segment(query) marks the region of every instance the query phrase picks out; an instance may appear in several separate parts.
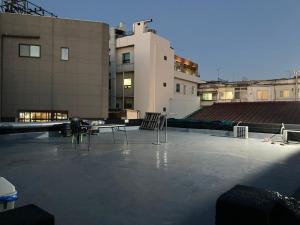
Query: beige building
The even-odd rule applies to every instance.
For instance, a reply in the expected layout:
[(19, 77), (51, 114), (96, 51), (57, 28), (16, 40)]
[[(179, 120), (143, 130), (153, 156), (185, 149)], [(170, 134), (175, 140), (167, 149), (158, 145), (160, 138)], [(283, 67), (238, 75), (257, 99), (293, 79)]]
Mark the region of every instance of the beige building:
[(249, 102), (272, 101), (299, 101), (300, 97), (299, 92), (299, 77), (295, 76), (294, 78), (287, 78), (267, 80), (238, 81), (234, 82), (216, 81), (212, 81), (201, 84), (198, 87), (198, 91), (201, 98), (201, 106), (207, 106), (211, 105), (215, 102)]
[(45, 121), (77, 116), (84, 118), (106, 118), (108, 113), (108, 100), (109, 28), (107, 24), (98, 22), (64, 19), (51, 17), (26, 15), (6, 13), (0, 13), (1, 55), (1, 88), (0, 93), (1, 105), (0, 116), (3, 121)]
[(175, 113), (177, 118), (181, 118), (191, 113), (200, 107), (200, 100), (197, 94), (197, 85), (201, 82), (198, 73), (198, 65), (186, 59), (176, 56), (168, 40), (156, 34), (155, 30), (148, 28), (148, 24), (151, 20), (146, 21), (140, 21), (133, 24), (133, 32), (128, 34), (122, 25), (117, 28), (112, 28), (110, 32), (110, 109), (132, 109), (140, 111), (141, 118), (147, 112), (162, 112)]

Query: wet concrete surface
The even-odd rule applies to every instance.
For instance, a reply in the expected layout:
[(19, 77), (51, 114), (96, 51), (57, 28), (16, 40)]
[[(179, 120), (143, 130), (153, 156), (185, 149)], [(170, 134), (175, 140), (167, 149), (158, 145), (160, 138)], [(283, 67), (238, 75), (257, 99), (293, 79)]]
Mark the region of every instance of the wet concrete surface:
[(152, 144), (155, 140), (155, 134), (151, 131), (132, 130), (128, 132), (129, 145), (126, 145), (123, 134), (116, 134), (116, 144), (113, 144), (111, 133), (105, 133), (98, 136), (92, 136), (91, 150), (87, 152), (87, 145), (83, 144), (75, 150), (71, 142), (71, 138), (53, 137), (40, 133), (5, 135), (0, 135), (0, 175), (6, 178), (15, 185), (19, 193), (19, 198), (16, 203), (17, 206), (33, 203), (54, 214), (58, 225), (174, 225), (196, 224), (207, 225), (214, 225), (215, 201), (219, 195), (237, 184), (249, 185), (278, 191), (284, 194), (292, 195), (300, 185), (300, 145), (284, 145), (266, 143), (261, 139), (251, 139), (245, 140), (219, 136), (215, 134), (186, 132), (182, 130), (170, 130), (169, 135), (169, 143), (157, 146)]

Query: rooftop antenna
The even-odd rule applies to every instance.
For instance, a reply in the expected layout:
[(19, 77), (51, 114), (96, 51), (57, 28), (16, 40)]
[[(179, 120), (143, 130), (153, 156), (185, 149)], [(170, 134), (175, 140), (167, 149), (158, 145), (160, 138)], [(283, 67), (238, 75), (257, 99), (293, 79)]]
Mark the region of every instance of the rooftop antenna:
[(1, 0), (0, 11), (0, 12), (4, 12), (20, 14), (24, 14), (35, 15), (44, 16), (57, 17), (55, 14), (46, 10), (40, 6), (37, 5), (27, 0)]
[(217, 69), (217, 78), (218, 82), (220, 78), (220, 72), (221, 68), (219, 66)]

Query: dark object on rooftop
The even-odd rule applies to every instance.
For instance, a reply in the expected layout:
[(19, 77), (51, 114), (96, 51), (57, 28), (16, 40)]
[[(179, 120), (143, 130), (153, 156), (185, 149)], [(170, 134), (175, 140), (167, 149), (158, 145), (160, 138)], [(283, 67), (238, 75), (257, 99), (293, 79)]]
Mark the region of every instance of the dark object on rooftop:
[(44, 210), (35, 205), (32, 204), (21, 207), (17, 208), (3, 212), (0, 213), (0, 224), (7, 225), (54, 225), (55, 223), (55, 217)]
[(211, 106), (205, 107), (201, 110), (190, 116), (191, 119), (204, 120), (214, 121), (217, 120), (226, 120), (238, 122), (240, 121), (248, 123), (271, 123), (300, 124), (300, 102), (241, 102), (239, 103), (216, 103)]
[(300, 205), (294, 198), (283, 196), (277, 192), (246, 186), (238, 185), (233, 188), (219, 197), (216, 204), (216, 225), (300, 225), (300, 213), (299, 209)]

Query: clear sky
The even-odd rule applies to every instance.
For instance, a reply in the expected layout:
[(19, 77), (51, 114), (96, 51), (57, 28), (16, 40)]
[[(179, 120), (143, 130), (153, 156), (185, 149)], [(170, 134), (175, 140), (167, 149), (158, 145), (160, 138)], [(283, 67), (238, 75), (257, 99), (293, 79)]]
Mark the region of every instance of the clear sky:
[(223, 79), (231, 80), (246, 79), (267, 79), (283, 77), (289, 77), (289, 70), (300, 69), (300, 0), (179, 0), (151, 0), (147, 1), (127, 0), (109, 0), (105, 1), (97, 0), (87, 0), (83, 1), (73, 0), (30, 0), (52, 11), (60, 17), (103, 21), (111, 25), (116, 25), (122, 20), (129, 30), (134, 21), (149, 18), (153, 19), (152, 27), (158, 30), (158, 34), (169, 39), (177, 54), (190, 59), (199, 64), (200, 72), (202, 79), (209, 80), (217, 79), (217, 72), (218, 68)]

